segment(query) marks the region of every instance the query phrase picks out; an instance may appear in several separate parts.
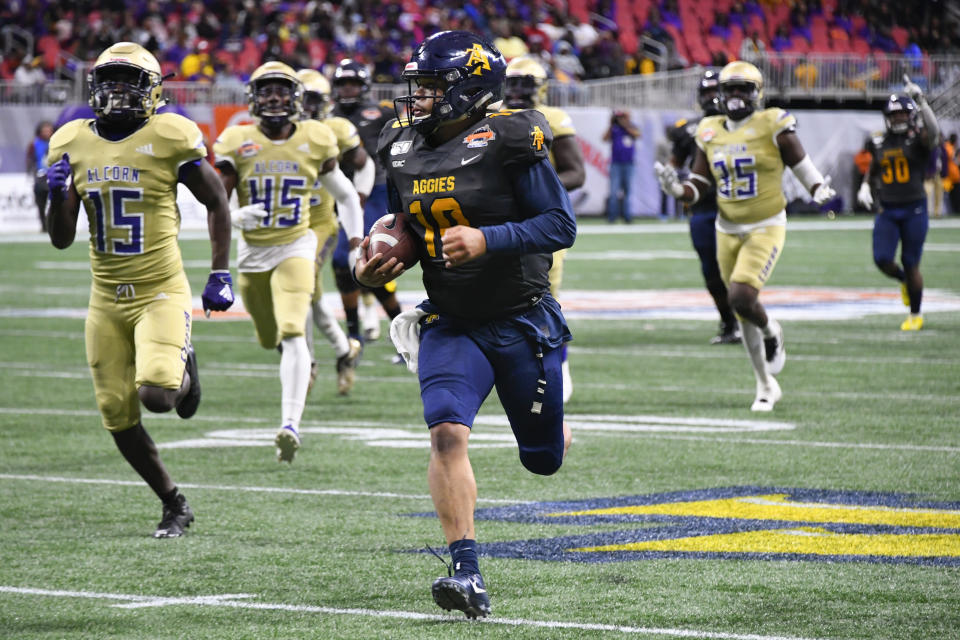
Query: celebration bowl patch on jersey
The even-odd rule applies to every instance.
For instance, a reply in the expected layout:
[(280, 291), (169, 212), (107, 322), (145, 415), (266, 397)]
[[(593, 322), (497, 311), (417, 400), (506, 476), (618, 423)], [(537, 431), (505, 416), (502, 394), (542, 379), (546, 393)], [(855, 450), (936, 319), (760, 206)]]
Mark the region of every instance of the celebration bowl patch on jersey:
[(492, 141), (496, 139), (496, 134), (490, 129), (489, 125), (485, 125), (463, 138), (463, 141), (467, 148), (478, 148), (485, 147)]
[(700, 134), (700, 139), (706, 142), (712, 139), (716, 136), (716, 132), (710, 128), (705, 128)]
[(405, 141), (400, 141), (394, 142), (391, 146), (390, 155), (402, 155), (408, 153), (411, 147), (412, 141), (407, 140)]
[(668, 558), (733, 559), (897, 563), (960, 567), (960, 503), (928, 501), (906, 494), (747, 486), (564, 502), (527, 503), (478, 510), (474, 516), (479, 520), (594, 526), (621, 523), (644, 523), (645, 527), (561, 537), (482, 544), (481, 551), (486, 556), (580, 562), (605, 562)]
[(377, 120), (382, 116), (381, 111), (377, 108), (366, 108), (361, 111), (362, 117), (367, 120)]
[(261, 146), (257, 143), (251, 140), (247, 140), (242, 143), (238, 149), (238, 154), (242, 157), (248, 158), (254, 156), (261, 150)]

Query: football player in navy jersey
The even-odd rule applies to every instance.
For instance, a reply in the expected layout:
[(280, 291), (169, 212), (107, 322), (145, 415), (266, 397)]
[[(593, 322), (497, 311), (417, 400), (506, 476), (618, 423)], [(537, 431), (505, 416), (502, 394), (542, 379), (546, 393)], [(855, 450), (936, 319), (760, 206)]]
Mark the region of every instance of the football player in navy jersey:
[[(883, 109), (886, 132), (873, 138), (869, 149), (873, 156), (870, 169), (865, 176), (858, 193), (858, 200), (869, 210), (873, 203), (872, 185), (880, 203), (880, 213), (876, 216), (873, 231), (873, 255), (875, 264), (885, 274), (901, 282), (901, 293), (904, 304), (910, 307), (910, 313), (901, 325), (902, 331), (916, 331), (923, 327), (923, 319), (920, 311), (923, 291), (923, 279), (919, 267), (923, 247), (929, 224), (926, 197), (923, 184), (924, 172), (940, 134), (938, 124), (919, 87), (907, 78), (904, 93), (891, 95)], [(901, 244), (901, 266), (896, 261), (897, 244)], [(923, 126), (918, 126), (918, 112)]]
[[(433, 581), (432, 596), (440, 608), (462, 610), (470, 618), (488, 615), (491, 604), (479, 570), (473, 515), (478, 491), (468, 453), (468, 441), (476, 412), (494, 387), (518, 442), (520, 462), (531, 472), (548, 476), (559, 470), (571, 437), (563, 422), (561, 346), (572, 338), (560, 309), (550, 292), (548, 276), (553, 252), (573, 245), (577, 227), (569, 198), (548, 158), (551, 130), (539, 110), (498, 111), (506, 65), (500, 52), (483, 38), (465, 31), (445, 31), (430, 36), (418, 47), (403, 73), (411, 94), (396, 99), (397, 120), (381, 132), (378, 153), (387, 171), (391, 211), (403, 216), (417, 238), (427, 300), (392, 322), (390, 335), (419, 377), (425, 419), (432, 438), (427, 482), (452, 558), (452, 575)], [(374, 288), (404, 272), (394, 256), (385, 261), (380, 253), (358, 260), (355, 273), (360, 283)]]
[[(711, 184), (698, 201), (690, 205), (689, 229), (693, 246), (697, 252), (706, 286), (720, 315), (720, 333), (710, 340), (711, 344), (738, 344), (741, 340), (739, 325), (729, 302), (727, 289), (721, 276), (716, 254), (716, 237), (715, 226), (717, 214), (716, 189)], [(684, 120), (677, 121), (674, 128), (669, 131), (668, 137), (672, 145), (671, 164), (678, 168), (690, 165), (697, 149), (695, 134), (700, 120)], [(721, 111), (719, 95), (719, 74), (713, 70), (706, 70), (698, 84), (698, 102), (705, 117), (720, 115)]]
[[(394, 112), (371, 101), (368, 96), (370, 85), (369, 72), (363, 64), (351, 59), (344, 59), (337, 65), (332, 82), (334, 106), (331, 116), (346, 118), (356, 127), (364, 147), (371, 159), (364, 169), (357, 171), (354, 181), (363, 200), (364, 212), (364, 232), (367, 233), (375, 221), (387, 213), (386, 183), (384, 170), (376, 154), (378, 136), (386, 123), (393, 118)], [(377, 339), (379, 335), (379, 318), (371, 294), (376, 298), (390, 319), (399, 315), (401, 308), (395, 294), (396, 285), (390, 282), (372, 291), (361, 291), (352, 277), (348, 263), (349, 243), (341, 230), (332, 260), (336, 283), (344, 308), (349, 336), (360, 341)], [(359, 317), (361, 302), (363, 302), (363, 318)]]

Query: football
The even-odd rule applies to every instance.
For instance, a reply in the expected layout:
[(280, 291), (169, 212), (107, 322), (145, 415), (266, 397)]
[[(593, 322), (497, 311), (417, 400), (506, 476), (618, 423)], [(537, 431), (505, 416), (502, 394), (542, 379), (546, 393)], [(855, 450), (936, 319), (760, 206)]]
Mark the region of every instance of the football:
[(384, 262), (395, 256), (406, 269), (416, 264), (419, 260), (417, 240), (413, 233), (407, 229), (406, 221), (404, 216), (390, 213), (383, 216), (374, 223), (369, 232), (370, 242), (367, 248), (365, 257), (368, 261), (375, 253), (382, 253)]

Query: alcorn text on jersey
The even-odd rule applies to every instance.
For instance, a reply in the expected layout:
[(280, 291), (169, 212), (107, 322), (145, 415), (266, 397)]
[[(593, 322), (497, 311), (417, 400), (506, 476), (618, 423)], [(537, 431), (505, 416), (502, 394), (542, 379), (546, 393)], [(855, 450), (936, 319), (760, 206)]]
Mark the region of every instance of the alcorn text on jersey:
[(94, 119), (74, 120), (61, 127), (50, 140), (48, 163), (57, 162), (65, 152), (69, 155), (74, 182), (89, 221), (91, 270), (95, 281), (104, 284), (135, 284), (164, 280), (183, 270), (180, 250), (177, 242), (180, 220), (176, 199), (179, 168), (184, 164), (204, 158), (206, 153), (201, 132), (195, 123), (177, 114), (165, 113), (151, 116), (140, 128), (125, 138), (113, 142), (96, 134)]
[(224, 130), (213, 146), (217, 162), (230, 162), (237, 174), (237, 193), (240, 206), (261, 202), (268, 213), (256, 229), (243, 231), (244, 241), (253, 246), (285, 245), (303, 235), (309, 228), (310, 197), (324, 163), (338, 155), (337, 140), (331, 129), (319, 121), (307, 120), (297, 123), (290, 137), (281, 141), (270, 140), (255, 124), (231, 126)]
[(790, 113), (778, 108), (768, 108), (754, 113), (733, 132), (726, 128), (727, 117), (722, 115), (702, 118), (696, 132), (696, 143), (705, 154), (716, 184), (717, 203), (720, 217), (737, 224), (756, 223), (776, 215), (785, 209), (786, 201), (782, 187), (784, 165), (776, 139), (781, 132), (795, 130), (796, 120)]

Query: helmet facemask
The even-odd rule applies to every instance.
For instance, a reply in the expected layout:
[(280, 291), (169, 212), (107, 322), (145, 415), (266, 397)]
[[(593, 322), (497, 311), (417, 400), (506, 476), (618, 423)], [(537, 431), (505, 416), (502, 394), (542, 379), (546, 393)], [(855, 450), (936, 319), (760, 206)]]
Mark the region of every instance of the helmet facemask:
[(299, 84), (284, 76), (268, 75), (257, 79), (252, 82), (252, 103), (251, 114), (259, 119), (266, 128), (276, 130), (297, 119), (300, 114), (302, 93)]
[[(405, 70), (402, 75), (408, 81), (408, 95), (398, 97), (393, 102), (398, 119), (425, 135), (431, 134), (441, 125), (448, 121), (457, 121), (485, 111), (486, 107), (500, 97), (469, 82), (469, 72), (461, 67), (436, 71), (415, 71)], [(430, 113), (420, 112), (417, 102), (432, 97), (433, 101)], [(430, 95), (431, 90), (436, 93), (435, 97)]]
[(311, 119), (322, 120), (328, 117), (332, 105), (330, 101), (329, 96), (318, 92), (308, 90), (304, 92), (303, 103), (304, 119)]
[(159, 105), (155, 104), (154, 90), (159, 87), (161, 79), (156, 74), (132, 64), (121, 62), (114, 62), (95, 67), (91, 70), (88, 80), (90, 91), (90, 104), (97, 115), (98, 119), (111, 124), (126, 124), (145, 119), (151, 115)]
[(505, 78), (504, 87), (504, 105), (509, 108), (514, 109), (526, 109), (531, 108), (537, 105), (537, 97), (544, 82), (530, 75), (509, 75)]
[(909, 97), (895, 95), (889, 99), (883, 110), (885, 124), (888, 132), (898, 135), (905, 135), (912, 129), (916, 128), (916, 118), (917, 110), (915, 102)]
[(759, 88), (753, 82), (738, 80), (720, 84), (720, 105), (724, 113), (733, 120), (738, 121), (747, 117), (753, 113), (759, 100)]

